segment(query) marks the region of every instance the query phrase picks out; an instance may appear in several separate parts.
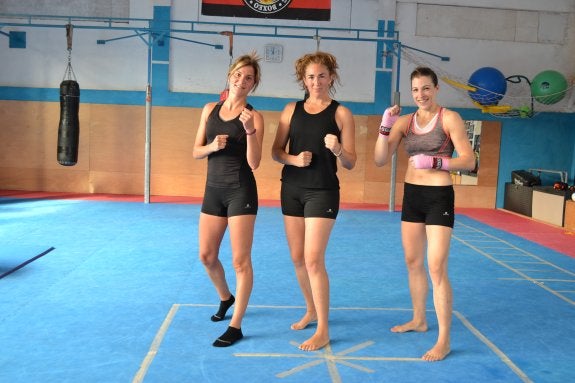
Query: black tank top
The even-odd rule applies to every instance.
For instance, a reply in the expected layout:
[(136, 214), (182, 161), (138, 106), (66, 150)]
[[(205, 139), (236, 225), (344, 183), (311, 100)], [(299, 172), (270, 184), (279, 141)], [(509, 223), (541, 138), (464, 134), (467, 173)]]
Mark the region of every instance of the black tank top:
[(207, 186), (218, 187), (237, 188), (255, 181), (252, 171), (248, 164), (246, 155), (247, 147), (247, 141), (245, 131), (243, 125), (239, 119), (239, 115), (233, 119), (228, 121), (223, 121), (219, 115), (222, 103), (218, 103), (213, 109), (208, 118), (206, 124), (206, 136), (207, 142), (212, 142), (216, 135), (228, 134), (227, 144), (225, 148), (216, 152), (211, 153), (208, 157)]
[(303, 151), (312, 151), (312, 161), (308, 167), (298, 167), (285, 164), (282, 171), (282, 181), (299, 187), (321, 189), (339, 189), (339, 181), (337, 175), (337, 160), (333, 153), (325, 147), (324, 137), (328, 134), (336, 135), (340, 140), (340, 132), (335, 119), (335, 112), (339, 105), (338, 101), (332, 100), (331, 104), (324, 110), (316, 114), (308, 114), (304, 108), (304, 101), (298, 101), (290, 121), (289, 140), (289, 155), (297, 155)]

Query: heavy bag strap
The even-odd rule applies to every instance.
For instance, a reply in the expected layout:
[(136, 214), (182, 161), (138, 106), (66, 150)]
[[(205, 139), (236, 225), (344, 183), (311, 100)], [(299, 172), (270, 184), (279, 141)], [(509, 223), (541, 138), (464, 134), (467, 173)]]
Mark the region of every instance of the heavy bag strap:
[(75, 74), (72, 67), (71, 60), (72, 47), (73, 35), (73, 25), (71, 24), (67, 24), (66, 27), (67, 51), (68, 49), (68, 61), (67, 65), (63, 79), (63, 81), (68, 80), (76, 80)]
[(71, 24), (67, 24), (66, 27), (67, 46), (67, 50), (70, 51), (72, 50), (73, 32), (73, 25)]

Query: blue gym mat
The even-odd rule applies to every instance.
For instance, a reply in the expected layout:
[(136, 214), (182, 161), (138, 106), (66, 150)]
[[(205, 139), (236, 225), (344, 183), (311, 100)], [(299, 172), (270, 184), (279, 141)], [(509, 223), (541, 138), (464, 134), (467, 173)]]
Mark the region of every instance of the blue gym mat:
[[(76, 200), (0, 198), (0, 274), (12, 271), (0, 279), (0, 345), (0, 381), (13, 383), (212, 382), (487, 382), (575, 382), (572, 359), (575, 352), (575, 259), (461, 215), (457, 215), (450, 257), (450, 277), (454, 292), (454, 312), (452, 328), (452, 352), (444, 361), (431, 363), (419, 359), (436, 341), (437, 325), (430, 294), (428, 306), (429, 332), (394, 334), (388, 328), (411, 318), (411, 307), (400, 237), (400, 213), (364, 210), (341, 210), (328, 247), (327, 264), (331, 287), (330, 331), (332, 339), (328, 347), (316, 352), (303, 352), (296, 347), (313, 333), (313, 327), (295, 332), (288, 327), (303, 314), (303, 302), (288, 253), (280, 208), (261, 207), (257, 219), (253, 251), (254, 289), (243, 325), (244, 339), (229, 348), (215, 348), (210, 344), (227, 328), (227, 321), (212, 323), (209, 318), (217, 309), (219, 299), (196, 255), (199, 205)], [(229, 239), (225, 236), (220, 255), (232, 288), (235, 284), (230, 255)]]

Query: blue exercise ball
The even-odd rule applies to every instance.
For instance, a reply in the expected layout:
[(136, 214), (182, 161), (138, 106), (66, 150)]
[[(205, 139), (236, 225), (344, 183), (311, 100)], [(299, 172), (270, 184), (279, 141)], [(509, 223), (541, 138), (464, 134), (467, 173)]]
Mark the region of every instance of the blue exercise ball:
[(470, 77), (467, 84), (477, 89), (474, 91), (467, 91), (471, 99), (479, 104), (487, 106), (492, 105), (497, 105), (498, 103), (503, 97), (507, 89), (507, 82), (505, 76), (498, 69), (491, 67), (482, 67), (475, 71)]

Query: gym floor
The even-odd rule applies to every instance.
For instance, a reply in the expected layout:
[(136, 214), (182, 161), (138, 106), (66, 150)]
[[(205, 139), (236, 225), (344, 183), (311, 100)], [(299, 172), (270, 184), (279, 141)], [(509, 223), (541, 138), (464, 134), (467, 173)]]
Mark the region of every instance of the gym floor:
[[(428, 307), (429, 332), (394, 334), (388, 328), (412, 316), (400, 238), (400, 213), (372, 207), (348, 206), (341, 210), (329, 244), (327, 262), (331, 285), (330, 344), (319, 352), (301, 352), (296, 346), (310, 335), (314, 328), (293, 332), (288, 326), (303, 314), (303, 301), (294, 275), (284, 235), (281, 210), (271, 202), (259, 208), (253, 252), (254, 288), (243, 326), (245, 338), (230, 348), (215, 348), (210, 344), (227, 328), (227, 321), (214, 323), (209, 320), (220, 302), (197, 257), (197, 224), (200, 206), (198, 200), (153, 197), (151, 204), (144, 204), (141, 197), (35, 193), (0, 191), (0, 345), (0, 381), (13, 383), (112, 382), (358, 382), (575, 382), (573, 363), (575, 352), (575, 233), (500, 210), (458, 209), (450, 258), (450, 275), (454, 293), (452, 352), (444, 361), (432, 363), (419, 359), (437, 338), (437, 325), (430, 296)], [(232, 288), (236, 284), (231, 266), (229, 242), (225, 237), (220, 255)]]

